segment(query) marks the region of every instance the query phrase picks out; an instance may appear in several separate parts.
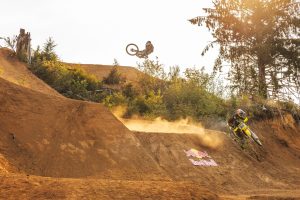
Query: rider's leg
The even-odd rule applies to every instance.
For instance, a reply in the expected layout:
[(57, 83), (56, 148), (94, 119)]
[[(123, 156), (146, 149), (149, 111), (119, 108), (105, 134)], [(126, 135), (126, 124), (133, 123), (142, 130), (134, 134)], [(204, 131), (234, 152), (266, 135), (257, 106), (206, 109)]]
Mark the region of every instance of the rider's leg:
[(247, 147), (247, 138), (245, 134), (240, 130), (239, 129), (239, 134), (238, 134), (240, 141), (240, 146), (242, 149), (246, 149)]
[(137, 57), (142, 58), (143, 58), (143, 51), (138, 51), (136, 55)]
[(137, 57), (142, 58), (147, 58), (146, 51), (145, 50), (141, 50), (143, 51), (139, 51), (137, 54)]

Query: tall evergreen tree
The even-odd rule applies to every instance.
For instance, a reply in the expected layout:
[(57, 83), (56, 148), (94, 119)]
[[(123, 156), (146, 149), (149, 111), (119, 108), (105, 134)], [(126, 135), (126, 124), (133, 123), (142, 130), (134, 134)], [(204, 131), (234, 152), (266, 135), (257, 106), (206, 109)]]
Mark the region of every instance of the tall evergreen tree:
[(222, 62), (229, 62), (231, 66), (230, 77), (234, 89), (241, 93), (248, 92), (259, 95), (266, 99), (270, 95), (276, 97), (285, 90), (291, 90), (300, 87), (300, 58), (299, 54), (300, 34), (300, 4), (295, 0), (213, 0), (214, 9), (205, 8), (206, 16), (200, 16), (189, 20), (192, 24), (204, 25), (211, 31), (215, 40), (206, 46), (202, 54), (203, 55), (217, 43), (219, 46), (219, 54), (214, 67), (216, 71), (222, 68)]

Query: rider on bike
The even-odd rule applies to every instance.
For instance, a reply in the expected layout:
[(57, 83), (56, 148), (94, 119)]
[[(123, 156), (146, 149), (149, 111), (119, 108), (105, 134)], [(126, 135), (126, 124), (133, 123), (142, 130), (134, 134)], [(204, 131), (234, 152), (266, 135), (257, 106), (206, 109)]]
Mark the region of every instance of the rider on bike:
[(152, 41), (147, 41), (145, 47), (145, 49), (141, 51), (139, 51), (141, 52), (137, 54), (138, 57), (143, 58), (148, 58), (148, 55), (152, 53), (154, 49), (154, 47), (152, 43), (150, 42)]
[(248, 119), (245, 112), (241, 109), (237, 109), (232, 117), (228, 119), (228, 124), (235, 135), (239, 137), (240, 139), (244, 139), (243, 134), (239, 129), (238, 125), (239, 125), (242, 120), (245, 124), (248, 120)]

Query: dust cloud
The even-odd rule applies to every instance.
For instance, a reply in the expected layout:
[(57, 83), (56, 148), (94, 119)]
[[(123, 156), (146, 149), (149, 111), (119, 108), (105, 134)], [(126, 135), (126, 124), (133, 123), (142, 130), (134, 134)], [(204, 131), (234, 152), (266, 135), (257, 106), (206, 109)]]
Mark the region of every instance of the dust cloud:
[(135, 115), (132, 119), (125, 119), (120, 117), (124, 112), (126, 108), (118, 107), (113, 110), (113, 114), (130, 130), (133, 131), (157, 133), (162, 133), (185, 134), (196, 134), (199, 138), (199, 142), (203, 145), (214, 149), (220, 146), (223, 142), (223, 141), (219, 134), (213, 133), (203, 128), (200, 122), (195, 122), (189, 118), (185, 119), (181, 119), (176, 121), (168, 121), (161, 118), (157, 118), (153, 120), (147, 120), (141, 119)]

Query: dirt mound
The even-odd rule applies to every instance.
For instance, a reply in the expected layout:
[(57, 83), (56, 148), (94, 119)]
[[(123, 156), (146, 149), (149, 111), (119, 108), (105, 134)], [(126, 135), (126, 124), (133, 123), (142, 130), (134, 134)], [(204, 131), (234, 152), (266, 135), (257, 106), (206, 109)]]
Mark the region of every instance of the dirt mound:
[[(300, 188), (300, 127), (294, 122), (290, 116), (286, 116), (284, 125), (279, 119), (273, 121), (256, 123), (252, 125), (253, 129), (257, 132), (265, 147), (261, 148), (254, 144), (249, 145), (244, 151), (224, 134), (206, 130), (206, 134), (216, 136), (222, 139), (224, 144), (212, 149), (204, 146), (198, 135), (194, 134), (147, 133), (139, 132), (135, 133), (143, 145), (156, 161), (159, 165), (173, 180), (180, 181), (193, 181), (201, 184), (220, 194), (232, 193), (233, 194), (252, 194), (248, 191), (269, 190), (296, 190)], [(207, 151), (210, 156), (217, 162), (218, 167), (207, 167), (193, 166), (184, 151), (188, 151), (191, 147), (203, 151)]]
[(16, 57), (12, 55), (12, 51), (6, 48), (0, 48), (0, 77), (14, 83), (30, 89), (38, 91), (43, 93), (48, 94), (59, 96), (61, 96), (61, 95), (29, 71), (25, 63), (20, 62)]
[(84, 102), (48, 95), (24, 88), (1, 79), (0, 80), (0, 121), (1, 125), (0, 130), (1, 137), (0, 144), (0, 152), (9, 162), (12, 165), (21, 172), (43, 176), (62, 177), (72, 177), (95, 176), (113, 179), (148, 179), (153, 180), (158, 178), (161, 179), (167, 178), (161, 172), (155, 161), (147, 154), (136, 137), (103, 106), (99, 104)]
[[(113, 68), (113, 66), (111, 65), (104, 65), (86, 64), (77, 64), (65, 63), (68, 65), (75, 68), (84, 69), (86, 72), (95, 76), (99, 79), (101, 80), (108, 75)], [(132, 82), (136, 82), (138, 78), (138, 74), (141, 73), (136, 69), (132, 67), (126, 66), (118, 66), (118, 68), (117, 68), (121, 75), (126, 78), (127, 81)]]

